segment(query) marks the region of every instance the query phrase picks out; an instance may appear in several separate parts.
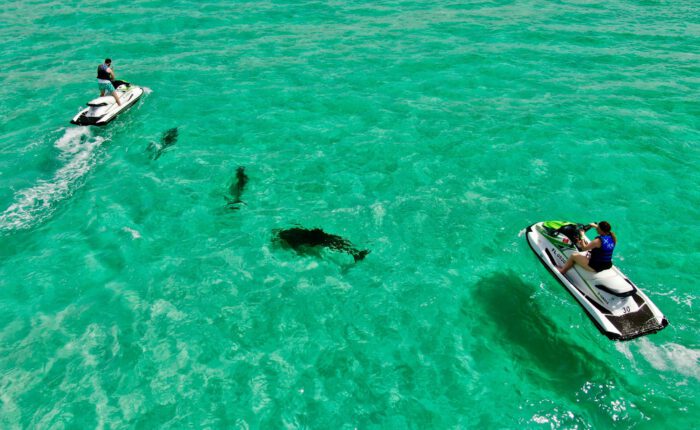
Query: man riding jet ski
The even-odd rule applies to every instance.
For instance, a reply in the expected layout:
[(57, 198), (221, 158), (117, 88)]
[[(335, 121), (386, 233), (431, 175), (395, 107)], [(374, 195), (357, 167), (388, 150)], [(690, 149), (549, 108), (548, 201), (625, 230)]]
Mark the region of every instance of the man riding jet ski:
[(107, 58), (104, 63), (98, 66), (97, 71), (97, 77), (98, 87), (100, 90), (100, 97), (104, 96), (106, 92), (112, 95), (115, 99), (117, 104), (121, 106), (121, 101), (115, 88), (119, 86), (112, 83), (115, 79), (114, 73), (111, 67), (111, 59)]
[(121, 112), (126, 110), (134, 104), (142, 95), (144, 90), (139, 87), (133, 86), (127, 82), (115, 79), (114, 73), (111, 67), (111, 59), (107, 58), (97, 69), (97, 77), (98, 87), (100, 91), (100, 97), (87, 103), (88, 108), (84, 109), (75, 116), (70, 122), (79, 125), (94, 125), (101, 126), (107, 124)]
[[(611, 257), (616, 241), (608, 223), (592, 224), (588, 226), (564, 221), (547, 221), (534, 224), (526, 229), (527, 242), (543, 264), (550, 272), (572, 295), (580, 304), (602, 333), (614, 340), (627, 340), (659, 331), (668, 325), (668, 321), (661, 312), (646, 295), (633, 284), (612, 262)], [(584, 232), (591, 227), (595, 227), (600, 235), (592, 241), (588, 240)]]

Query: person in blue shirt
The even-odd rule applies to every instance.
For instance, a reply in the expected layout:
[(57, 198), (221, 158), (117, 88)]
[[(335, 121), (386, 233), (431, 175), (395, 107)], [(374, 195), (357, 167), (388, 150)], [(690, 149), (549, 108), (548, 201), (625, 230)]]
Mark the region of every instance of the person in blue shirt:
[[(572, 254), (565, 263), (563, 267), (559, 268), (560, 273), (564, 274), (576, 264), (578, 264), (588, 271), (595, 272), (606, 270), (612, 267), (612, 255), (617, 242), (615, 234), (611, 231), (611, 227), (609, 223), (604, 220), (599, 223), (590, 223), (588, 228), (595, 228), (598, 234), (598, 236), (583, 247), (581, 239), (577, 240), (577, 245), (582, 252)], [(585, 235), (586, 228), (583, 232)]]
[(122, 105), (120, 99), (112, 82), (115, 78), (113, 70), (111, 67), (111, 59), (107, 58), (104, 63), (98, 66), (97, 71), (97, 79), (101, 97), (105, 95), (105, 93), (110, 93), (115, 99), (118, 105)]

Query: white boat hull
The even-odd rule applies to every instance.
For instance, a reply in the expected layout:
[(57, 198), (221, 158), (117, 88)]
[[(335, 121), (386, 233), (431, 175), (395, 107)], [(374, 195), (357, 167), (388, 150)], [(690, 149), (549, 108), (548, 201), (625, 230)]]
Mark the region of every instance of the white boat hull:
[(597, 273), (587, 271), (577, 264), (563, 276), (557, 269), (563, 266), (569, 255), (578, 251), (564, 235), (551, 233), (541, 222), (527, 228), (526, 235), (528, 243), (541, 262), (550, 272), (571, 294), (580, 304), (601, 332), (611, 339), (618, 340), (627, 340), (659, 331), (668, 325), (668, 321), (654, 303), (615, 266)]
[(110, 95), (100, 97), (89, 102), (88, 107), (80, 111), (71, 121), (72, 124), (84, 126), (94, 125), (95, 126), (104, 126), (113, 120), (121, 113), (127, 110), (137, 102), (144, 93), (143, 89), (133, 85), (129, 87), (122, 85), (117, 90), (121, 102), (121, 106), (117, 104), (114, 98)]

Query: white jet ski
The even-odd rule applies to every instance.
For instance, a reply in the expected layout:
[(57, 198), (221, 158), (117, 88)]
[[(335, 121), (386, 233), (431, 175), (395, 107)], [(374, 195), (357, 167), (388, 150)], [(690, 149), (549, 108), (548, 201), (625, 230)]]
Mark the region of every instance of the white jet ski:
[[(547, 221), (534, 224), (526, 229), (527, 240), (534, 253), (538, 256), (542, 263), (551, 273), (571, 294), (580, 304), (601, 332), (612, 340), (628, 340), (644, 335), (658, 332), (668, 325), (667, 319), (648, 297), (640, 290), (614, 265), (609, 269), (598, 272), (591, 272), (576, 264), (563, 276), (557, 269), (563, 266), (571, 254), (578, 251), (575, 244), (579, 231), (585, 227), (576, 223), (557, 221)], [(583, 245), (589, 241), (583, 234)]]
[(117, 104), (115, 99), (110, 95), (108, 95), (94, 99), (87, 103), (88, 107), (79, 112), (71, 121), (72, 124), (84, 126), (92, 125), (101, 126), (105, 125), (114, 119), (118, 115), (133, 106), (143, 94), (144, 90), (137, 86), (121, 81), (113, 81), (121, 102), (121, 106)]

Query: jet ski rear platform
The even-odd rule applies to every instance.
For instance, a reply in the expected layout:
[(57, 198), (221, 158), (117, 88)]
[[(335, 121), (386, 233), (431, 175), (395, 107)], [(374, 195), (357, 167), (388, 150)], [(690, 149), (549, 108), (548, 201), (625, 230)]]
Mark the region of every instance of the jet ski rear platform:
[(103, 126), (109, 123), (121, 113), (127, 110), (137, 102), (144, 92), (142, 88), (122, 82), (116, 89), (121, 101), (121, 106), (117, 104), (115, 99), (110, 95), (105, 96), (94, 99), (87, 103), (88, 107), (79, 112), (70, 122), (73, 124), (84, 126)]
[(557, 269), (564, 265), (570, 255), (579, 251), (574, 244), (579, 225), (567, 222), (549, 221), (533, 224), (526, 229), (526, 236), (528, 243), (541, 262), (550, 272), (569, 292), (579, 303), (590, 318), (604, 335), (613, 340), (628, 340), (660, 331), (668, 325), (668, 321), (651, 300), (615, 266), (609, 269), (594, 273), (576, 265), (563, 276)]

